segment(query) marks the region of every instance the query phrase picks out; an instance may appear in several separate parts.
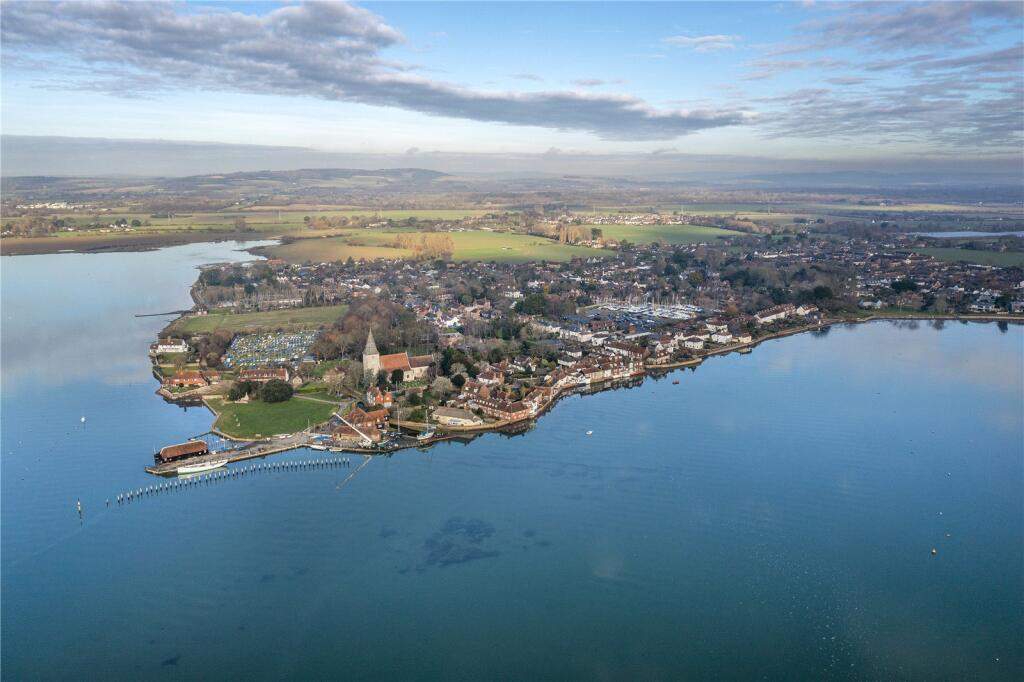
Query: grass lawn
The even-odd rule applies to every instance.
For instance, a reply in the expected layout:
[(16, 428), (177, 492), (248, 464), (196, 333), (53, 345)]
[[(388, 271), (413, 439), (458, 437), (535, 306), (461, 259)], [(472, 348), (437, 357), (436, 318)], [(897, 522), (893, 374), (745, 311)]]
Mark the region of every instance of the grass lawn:
[(307, 425), (325, 422), (329, 419), (336, 406), (322, 402), (294, 398), (280, 403), (267, 403), (257, 400), (244, 404), (232, 403), (217, 399), (209, 399), (209, 405), (219, 414), (213, 426), (218, 430), (237, 438), (255, 438), (287, 433), (292, 433), (305, 429)]
[(604, 237), (621, 241), (626, 240), (632, 243), (644, 244), (662, 241), (671, 244), (689, 244), (705, 242), (711, 242), (718, 238), (746, 235), (742, 232), (712, 227), (685, 225), (654, 225), (644, 226), (622, 225), (583, 225), (584, 230), (594, 227), (601, 229)]
[(985, 251), (951, 248), (934, 247), (915, 249), (916, 252), (930, 255), (941, 260), (952, 262), (962, 262), (1003, 267), (1009, 267), (1013, 266), (1024, 267), (1024, 252), (1011, 252)]
[(261, 329), (286, 329), (290, 331), (313, 329), (331, 324), (344, 315), (348, 305), (337, 305), (250, 313), (226, 313), (212, 312), (204, 316), (194, 315), (184, 317), (174, 322), (168, 330), (170, 334), (187, 332), (194, 333), (210, 333), (217, 330), (227, 330), (235, 332), (254, 331)]
[[(565, 261), (574, 257), (611, 256), (614, 252), (584, 247), (564, 245), (544, 238), (512, 233), (480, 231), (444, 233), (452, 238), (455, 247), (453, 259), (520, 263), (540, 260)], [(288, 244), (266, 248), (261, 251), (270, 258), (280, 258), (291, 263), (316, 262), (365, 258), (378, 258), (395, 259), (412, 256), (412, 251), (387, 246), (395, 239), (396, 232), (355, 231), (341, 236), (299, 240)]]

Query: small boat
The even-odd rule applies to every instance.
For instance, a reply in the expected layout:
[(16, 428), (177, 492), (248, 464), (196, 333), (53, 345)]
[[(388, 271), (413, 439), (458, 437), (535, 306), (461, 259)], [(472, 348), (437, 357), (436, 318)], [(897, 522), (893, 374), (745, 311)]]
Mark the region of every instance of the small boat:
[(594, 433), (593, 432), (592, 430), (588, 430), (585, 435), (590, 436)]
[(221, 459), (212, 461), (180, 466), (176, 470), (178, 475), (196, 473), (208, 471), (224, 466), (228, 463), (228, 459)]
[(673, 385), (677, 385), (681, 382), (678, 380), (673, 380), (672, 383)]
[(428, 411), (427, 416), (427, 428), (416, 435), (416, 441), (424, 441), (428, 440), (432, 438), (436, 435), (436, 431), (430, 424), (430, 416)]
[(327, 446), (322, 444), (313, 444), (309, 446), (309, 447), (314, 450), (325, 451), (327, 450)]

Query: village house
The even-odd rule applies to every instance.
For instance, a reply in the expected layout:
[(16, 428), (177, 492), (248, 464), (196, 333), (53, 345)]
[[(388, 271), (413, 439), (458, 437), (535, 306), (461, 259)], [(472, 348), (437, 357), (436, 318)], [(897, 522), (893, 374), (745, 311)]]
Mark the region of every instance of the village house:
[(717, 331), (711, 334), (711, 341), (715, 343), (722, 344), (727, 344), (732, 342), (733, 338), (732, 334), (727, 331)]
[(238, 381), (264, 382), (276, 379), (287, 382), (289, 379), (289, 371), (285, 368), (259, 368), (255, 369), (246, 369), (238, 371)]
[(341, 446), (361, 444), (364, 439), (368, 439), (372, 442), (380, 442), (382, 435), (380, 430), (371, 424), (362, 426), (357, 429), (345, 424), (341, 424), (332, 431), (332, 435), (336, 445)]
[(491, 396), (491, 388), (490, 386), (474, 380), (467, 380), (463, 386), (459, 397), (473, 405), (478, 399), (489, 399)]
[(650, 365), (661, 365), (669, 363), (672, 358), (672, 353), (666, 349), (656, 350), (647, 357), (646, 363)]
[(704, 340), (698, 336), (685, 336), (682, 341), (684, 348), (688, 350), (702, 350), (704, 347)]
[(485, 414), (501, 421), (516, 421), (530, 417), (530, 410), (528, 406), (521, 401), (511, 402), (502, 400), (488, 399), (481, 399), (477, 401), (479, 409)]
[(156, 355), (160, 354), (181, 353), (188, 353), (190, 349), (189, 345), (182, 339), (168, 338), (160, 340), (151, 346), (151, 353)]
[(368, 406), (380, 405), (386, 408), (391, 407), (393, 403), (393, 394), (389, 391), (384, 391), (373, 385), (366, 393), (366, 402)]
[(643, 346), (621, 341), (617, 341), (604, 344), (605, 349), (615, 354), (634, 360), (643, 360), (647, 352)]
[(492, 368), (490, 368), (478, 373), (476, 379), (479, 383), (487, 385), (498, 385), (504, 383), (504, 375)]
[(554, 399), (556, 393), (554, 389), (550, 387), (539, 387), (534, 389), (523, 399), (523, 403), (530, 409), (531, 414), (537, 414), (546, 405)]
[(390, 416), (388, 410), (382, 408), (368, 411), (355, 407), (346, 416), (346, 420), (358, 429), (365, 427), (372, 426), (379, 428), (385, 428), (389, 421)]
[(782, 304), (767, 308), (757, 312), (755, 316), (756, 323), (760, 325), (765, 324), (769, 324), (778, 320), (784, 319), (795, 312), (795, 307), (791, 304)]
[(174, 375), (165, 379), (164, 386), (183, 387), (200, 387), (208, 385), (208, 380), (203, 375), (203, 373), (197, 370), (178, 370)]

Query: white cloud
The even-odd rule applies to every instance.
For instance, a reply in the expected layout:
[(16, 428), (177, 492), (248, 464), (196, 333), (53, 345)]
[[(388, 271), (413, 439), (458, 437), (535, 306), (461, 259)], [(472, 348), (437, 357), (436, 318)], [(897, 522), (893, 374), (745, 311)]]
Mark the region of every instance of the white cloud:
[[(404, 40), (402, 34), (374, 13), (342, 2), (288, 5), (257, 16), (233, 11), (178, 14), (178, 4), (159, 2), (9, 2), (1, 4), (3, 64), (15, 67), (29, 60), (44, 60), (51, 86), (55, 74), (69, 74), (62, 86), (101, 91), (124, 97), (181, 88), (311, 97), (402, 109), (435, 116), (571, 131), (585, 131), (610, 140), (672, 139), (700, 130), (744, 123), (753, 117), (741, 109), (663, 110), (631, 95), (559, 91), (533, 92), (484, 91), (435, 80), (413, 72), (413, 67), (382, 58), (381, 50)], [(83, 76), (82, 65), (92, 71)]]
[(663, 39), (663, 43), (679, 47), (687, 48), (694, 52), (703, 53), (729, 49), (734, 49), (740, 38), (736, 36), (717, 34), (719, 35), (707, 35), (697, 36), (679, 35), (670, 37)]

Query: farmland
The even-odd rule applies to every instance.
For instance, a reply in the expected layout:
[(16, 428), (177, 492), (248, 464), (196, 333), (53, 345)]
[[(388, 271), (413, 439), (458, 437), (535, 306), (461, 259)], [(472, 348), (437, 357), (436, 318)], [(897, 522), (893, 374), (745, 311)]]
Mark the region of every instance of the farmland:
[[(454, 243), (453, 260), (491, 261), (517, 263), (535, 260), (565, 261), (575, 257), (603, 257), (613, 255), (611, 251), (561, 244), (546, 238), (512, 233), (480, 231), (448, 232)], [(395, 232), (354, 232), (336, 236), (311, 239), (301, 239), (279, 246), (266, 247), (260, 250), (264, 255), (294, 263), (367, 258), (398, 259), (412, 255), (410, 250), (391, 247), (390, 243), (395, 239)]]
[(169, 334), (196, 333), (210, 333), (220, 330), (235, 332), (254, 332), (262, 330), (283, 330), (296, 331), (306, 329), (314, 329), (331, 324), (344, 315), (347, 305), (337, 305), (247, 313), (224, 313), (212, 312), (206, 315), (190, 315), (177, 320), (165, 331)]
[[(231, 231), (236, 229), (236, 220), (244, 220), (246, 229), (264, 232), (286, 232), (307, 230), (305, 218), (338, 218), (404, 221), (409, 219), (422, 220), (456, 220), (484, 215), (490, 211), (479, 209), (392, 209), (311, 207), (305, 210), (281, 209), (257, 206), (238, 210), (175, 213), (158, 217), (144, 213), (116, 210), (99, 213), (62, 213), (55, 216), (82, 225), (94, 222), (110, 224), (122, 219), (130, 223), (134, 220), (144, 223), (130, 232), (134, 234), (153, 232), (180, 231)], [(72, 237), (76, 233), (60, 233)]]
[(599, 228), (606, 239), (624, 240), (638, 244), (646, 244), (658, 242), (663, 242), (671, 244), (690, 244), (706, 242), (712, 242), (717, 239), (742, 235), (743, 233), (731, 230), (712, 227), (689, 225), (592, 225), (583, 228)]
[(1024, 267), (1024, 252), (1001, 251), (990, 251), (936, 247), (914, 249), (919, 253), (930, 255), (938, 259), (951, 262), (963, 262), (1001, 267)]

